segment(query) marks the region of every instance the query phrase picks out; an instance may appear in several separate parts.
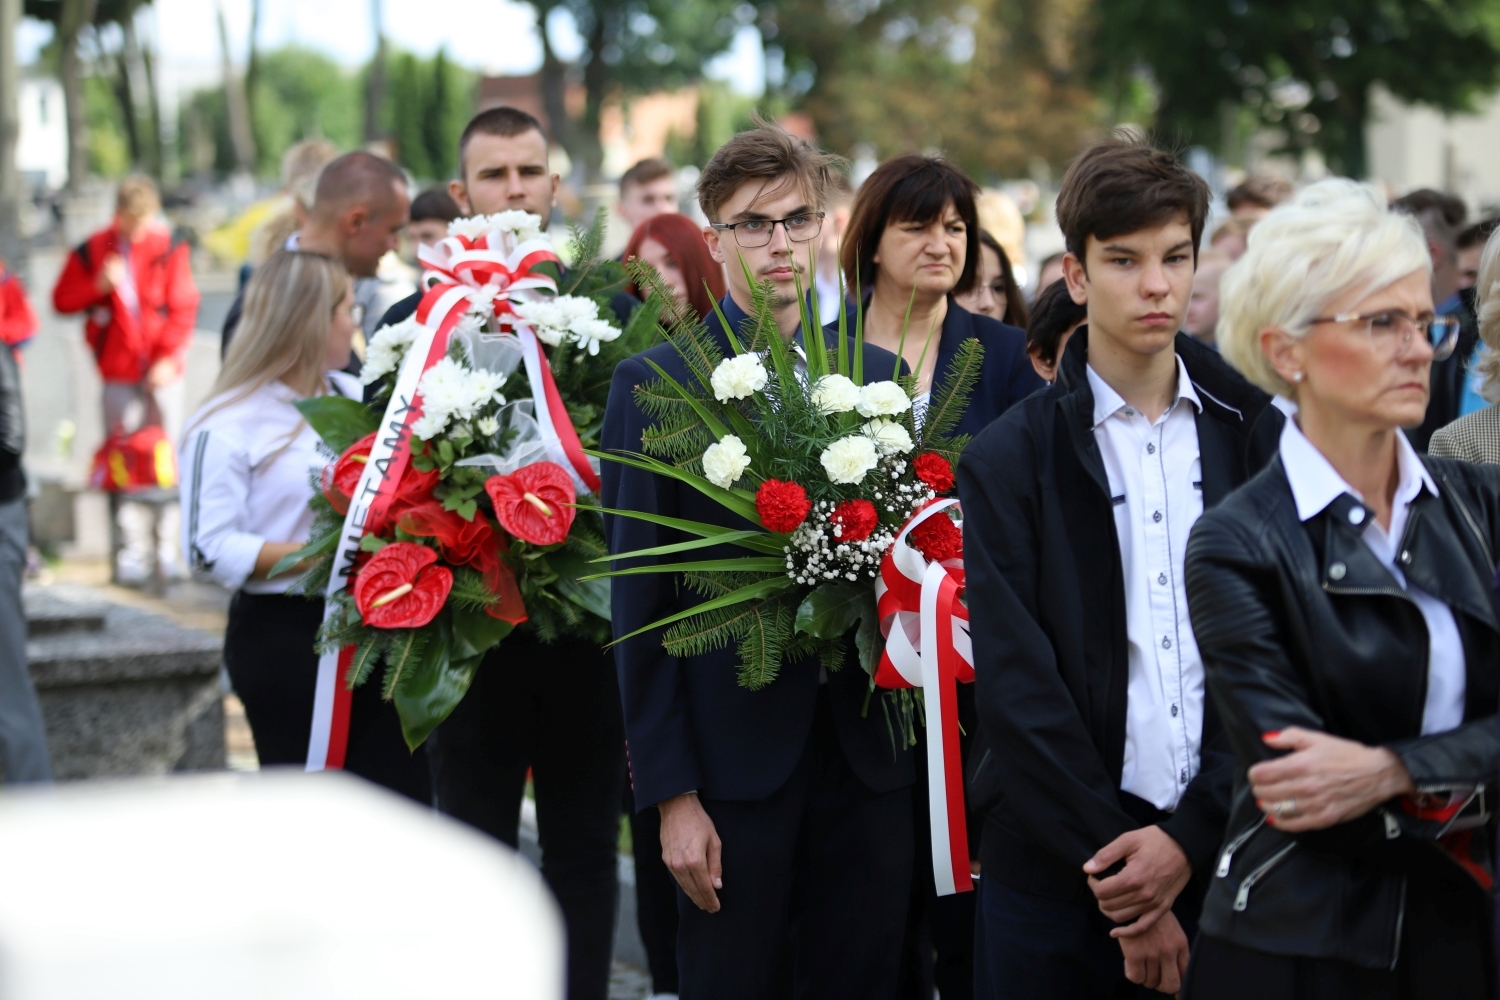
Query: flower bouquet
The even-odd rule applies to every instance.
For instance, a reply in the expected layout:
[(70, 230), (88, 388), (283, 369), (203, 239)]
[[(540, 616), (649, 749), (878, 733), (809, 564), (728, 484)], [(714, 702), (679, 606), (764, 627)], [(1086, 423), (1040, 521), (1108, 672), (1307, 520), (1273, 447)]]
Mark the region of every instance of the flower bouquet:
[[(635, 388), (638, 405), (656, 421), (642, 436), (642, 453), (613, 453), (601, 457), (686, 483), (748, 522), (743, 530), (674, 519), (667, 526), (693, 538), (673, 545), (613, 555), (614, 561), (671, 554), (680, 561), (654, 561), (602, 574), (611, 577), (672, 572), (703, 602), (624, 636), (660, 629), (668, 653), (690, 657), (734, 644), (740, 657), (738, 683), (755, 690), (773, 682), (783, 663), (816, 656), (829, 672), (843, 668), (850, 636), (881, 700), (893, 743), (914, 744), (920, 708), (931, 739), (951, 750), (930, 755), (949, 771), (933, 784), (962, 808), (954, 679), (972, 679), (966, 612), (960, 600), (962, 537), (956, 509), (954, 464), (967, 439), (953, 433), (979, 377), (983, 349), (976, 338), (962, 344), (942, 385), (926, 403), (916, 400), (916, 379), (899, 372), (864, 372), (862, 320), (856, 319), (851, 345), (844, 316), (832, 344), (814, 320), (816, 303), (803, 312), (804, 344), (787, 344), (770, 321), (763, 288), (756, 304), (755, 330), (741, 337), (719, 313), (732, 352), (728, 357), (703, 325), (686, 326), (671, 339), (694, 377), (685, 385), (654, 365), (658, 378)], [(968, 887), (968, 857), (961, 820), (943, 831), (939, 842), (962, 855), (961, 891)], [(749, 551), (744, 557), (694, 560), (692, 551), (727, 544)], [(638, 285), (655, 288), (654, 273), (632, 261)], [(611, 509), (608, 514), (655, 520), (655, 516)], [(923, 705), (917, 687), (940, 690)]]
[(444, 242), (421, 251), (424, 295), (414, 317), (373, 334), (362, 371), (366, 401), (320, 395), (298, 406), (337, 459), (318, 475), (312, 505), (316, 517), (308, 544), (272, 570), (305, 569), (294, 590), (326, 599), (309, 769), (343, 766), (350, 691), (383, 664), (382, 695), (396, 704), (407, 743), (415, 749), (462, 699), (484, 654), (520, 623), (529, 621), (545, 642), (566, 634), (608, 642), (609, 582), (582, 578), (605, 549), (597, 505), (598, 471), (584, 450), (597, 442), (612, 370), (619, 360), (648, 347), (659, 338), (655, 306), (640, 307), (623, 330), (601, 316), (600, 303), (625, 280), (620, 264), (597, 261), (603, 222), (574, 235), (567, 275), (535, 215), (507, 212), (454, 221)]

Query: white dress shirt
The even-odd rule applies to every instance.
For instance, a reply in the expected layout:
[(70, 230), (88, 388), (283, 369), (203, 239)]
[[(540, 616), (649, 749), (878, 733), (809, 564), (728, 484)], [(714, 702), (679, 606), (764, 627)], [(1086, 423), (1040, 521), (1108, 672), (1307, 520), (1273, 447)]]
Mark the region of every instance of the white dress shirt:
[[(1397, 433), (1398, 484), (1393, 499), (1388, 532), (1373, 516), (1367, 518), (1364, 507), (1350, 509), (1351, 523), (1365, 522), (1362, 540), (1416, 604), (1422, 615), (1429, 635), (1428, 685), (1422, 723), (1423, 735), (1448, 731), (1463, 723), (1466, 691), (1466, 659), (1454, 615), (1446, 604), (1407, 581), (1396, 560), (1411, 506), (1424, 487), (1436, 497), (1439, 489), (1403, 432)], [(1365, 502), (1362, 494), (1349, 485), (1301, 431), (1294, 419), (1286, 420), (1280, 440), (1280, 456), (1300, 517), (1304, 522), (1320, 513), (1345, 492)]]
[(1188, 617), (1183, 566), (1189, 531), (1203, 511), (1201, 460), (1195, 415), (1202, 405), (1179, 356), (1176, 395), (1171, 406), (1152, 424), (1089, 367), (1086, 372), (1094, 397), (1094, 433), (1108, 478), (1125, 585), (1128, 670), (1126, 736), (1121, 789), (1171, 812), (1200, 767), (1205, 685), (1203, 666)]
[[(194, 573), (227, 587), (257, 594), (283, 593), (296, 581), (296, 574), (287, 573), (270, 580), (249, 580), (260, 551), (265, 542), (306, 542), (312, 523), (310, 474), (335, 458), (293, 404), (302, 397), (281, 382), (275, 380), (231, 404), (193, 421), (180, 449), (183, 550)], [(359, 400), (362, 389), (357, 379), (342, 372), (328, 372), (329, 383), (339, 394)], [(214, 397), (199, 412), (210, 410), (223, 397)]]

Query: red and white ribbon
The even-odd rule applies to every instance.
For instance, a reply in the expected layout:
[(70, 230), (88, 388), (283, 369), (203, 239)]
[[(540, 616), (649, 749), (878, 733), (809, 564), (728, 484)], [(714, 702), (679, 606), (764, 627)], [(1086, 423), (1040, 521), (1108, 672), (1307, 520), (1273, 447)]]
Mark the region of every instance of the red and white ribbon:
[(576, 488), (583, 493), (600, 493), (601, 480), (583, 450), (581, 442), (557, 387), (546, 355), (532, 329), (519, 323), (515, 328), (522, 347), (522, 355), (532, 393), (534, 415), (552, 461), (571, 472)]
[(883, 560), (876, 588), (878, 616), (887, 642), (873, 681), (883, 688), (920, 687), (924, 690), (930, 818), (935, 886), (939, 896), (972, 890), (955, 684), (974, 681), (973, 655), (967, 609), (960, 599), (965, 582), (961, 560), (930, 562), (906, 541), (908, 534), (929, 517), (948, 516), (945, 511), (960, 501), (952, 499), (932, 502), (907, 521)]

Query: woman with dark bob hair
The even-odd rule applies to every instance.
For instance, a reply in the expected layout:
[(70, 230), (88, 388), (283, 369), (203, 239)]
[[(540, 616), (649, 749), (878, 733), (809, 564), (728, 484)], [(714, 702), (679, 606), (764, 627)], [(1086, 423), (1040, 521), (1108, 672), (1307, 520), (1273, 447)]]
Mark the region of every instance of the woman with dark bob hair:
[[(703, 237), (701, 228), (686, 216), (676, 213), (662, 213), (645, 220), (634, 230), (621, 259), (640, 258), (657, 270), (669, 291), (689, 304), (701, 320), (712, 314), (714, 304), (726, 294), (727, 287), (723, 269), (713, 258)], [(631, 283), (625, 291), (644, 300), (646, 291)]]
[(1488, 1000), (1496, 995), (1491, 926), (1495, 786), (1500, 764), (1500, 625), (1490, 591), (1500, 544), (1500, 469), (1419, 455), (1401, 430), (1420, 423), (1428, 403), (1431, 364), (1453, 352), (1458, 322), (1434, 313), (1427, 243), (1415, 220), (1389, 211), (1378, 190), (1342, 178), (1311, 185), (1255, 225), (1245, 255), (1224, 274), (1217, 340), (1227, 360), (1258, 385), (1288, 401), (1276, 460), (1196, 522), (1185, 553), (1188, 607), (1211, 694), (1237, 762), (1227, 835), (1210, 878), (1183, 996), (1216, 1000), (1252, 999)]
[(984, 348), (981, 377), (957, 432), (974, 435), (1012, 405), (1042, 386), (1025, 353), (1025, 331), (965, 310), (953, 298), (973, 290), (979, 272), (981, 239), (975, 201), (979, 187), (958, 169), (940, 158), (904, 153), (885, 162), (872, 173), (858, 191), (839, 255), (848, 288), (860, 290), (865, 340), (902, 356), (916, 375), (920, 394), (944, 384), (960, 344), (976, 337)]

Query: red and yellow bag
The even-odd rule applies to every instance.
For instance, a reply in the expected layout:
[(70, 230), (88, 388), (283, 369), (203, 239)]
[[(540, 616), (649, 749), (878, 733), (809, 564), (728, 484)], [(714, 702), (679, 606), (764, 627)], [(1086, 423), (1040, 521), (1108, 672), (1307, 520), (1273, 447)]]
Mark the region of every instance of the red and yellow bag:
[(117, 432), (110, 435), (95, 454), (90, 482), (93, 488), (109, 492), (129, 492), (153, 488), (174, 488), (178, 481), (176, 459), (172, 444), (160, 426), (149, 425), (130, 433)]

